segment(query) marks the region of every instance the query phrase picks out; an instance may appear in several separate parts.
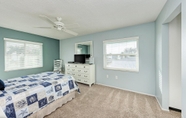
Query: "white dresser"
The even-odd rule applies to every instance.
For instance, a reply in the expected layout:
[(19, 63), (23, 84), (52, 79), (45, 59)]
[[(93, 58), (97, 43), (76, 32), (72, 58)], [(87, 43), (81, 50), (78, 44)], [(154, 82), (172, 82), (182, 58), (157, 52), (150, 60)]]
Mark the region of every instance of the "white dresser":
[(65, 64), (65, 74), (72, 75), (75, 79), (76, 81), (81, 83), (88, 84), (90, 86), (93, 84), (95, 84), (95, 66), (93, 63), (92, 65), (86, 64), (73, 64), (73, 63), (71, 64), (67, 63), (69, 64)]

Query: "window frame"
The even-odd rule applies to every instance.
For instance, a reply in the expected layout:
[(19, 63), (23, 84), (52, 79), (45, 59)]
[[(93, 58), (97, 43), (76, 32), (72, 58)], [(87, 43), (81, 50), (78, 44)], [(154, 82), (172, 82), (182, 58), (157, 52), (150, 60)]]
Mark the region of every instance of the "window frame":
[[(107, 40), (103, 41), (103, 68), (106, 69), (111, 70), (124, 71), (135, 72), (139, 72), (139, 61), (140, 57), (139, 54), (140, 56), (139, 51), (139, 37), (127, 37), (129, 38), (125, 38), (117, 39)], [(136, 60), (137, 66), (137, 68), (135, 69), (122, 69), (118, 68), (108, 67), (106, 65), (106, 55), (119, 55), (117, 54), (106, 54), (106, 44), (110, 44), (109, 43), (111, 44), (121, 42), (129, 42), (131, 41), (136, 41), (137, 43), (137, 52), (136, 56), (137, 62)], [(122, 54), (120, 55), (124, 55), (126, 54)]]
[[(43, 67), (43, 43), (29, 41), (25, 41), (16, 39), (4, 38), (4, 60), (5, 58), (4, 63), (4, 69), (6, 72), (9, 71), (21, 70), (28, 69), (40, 68)], [(7, 59), (6, 52), (6, 48), (7, 50), (6, 45), (7, 42), (13, 42), (24, 43), (24, 50), (25, 48), (26, 43), (27, 44), (31, 44), (40, 45), (41, 47), (41, 65), (36, 67), (26, 67), (24, 66), (23, 68), (11, 69), (7, 69), (6, 64), (6, 57)]]

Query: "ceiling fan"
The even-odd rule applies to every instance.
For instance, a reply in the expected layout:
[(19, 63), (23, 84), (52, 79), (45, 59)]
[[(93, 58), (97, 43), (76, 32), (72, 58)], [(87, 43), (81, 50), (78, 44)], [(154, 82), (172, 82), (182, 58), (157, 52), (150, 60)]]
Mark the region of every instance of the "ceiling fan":
[[(54, 28), (60, 31), (63, 31), (69, 34), (76, 36), (79, 34), (75, 32), (67, 29), (66, 25), (62, 22), (62, 18), (60, 17), (56, 17), (56, 21), (53, 21), (48, 17), (44, 15), (40, 15), (40, 17), (42, 17), (49, 21), (53, 26), (54, 27), (35, 27), (37, 28), (41, 28), (50, 29)], [(77, 23), (76, 25), (78, 25)]]

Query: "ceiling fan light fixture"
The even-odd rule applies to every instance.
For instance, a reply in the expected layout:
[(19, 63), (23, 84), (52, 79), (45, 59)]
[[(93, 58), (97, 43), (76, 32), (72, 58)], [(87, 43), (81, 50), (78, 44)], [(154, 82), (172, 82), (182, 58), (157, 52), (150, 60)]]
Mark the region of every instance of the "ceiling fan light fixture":
[(63, 28), (61, 27), (57, 27), (58, 30), (61, 30)]
[(55, 22), (54, 21), (55, 25), (65, 26), (63, 25), (65, 24), (59, 21)]

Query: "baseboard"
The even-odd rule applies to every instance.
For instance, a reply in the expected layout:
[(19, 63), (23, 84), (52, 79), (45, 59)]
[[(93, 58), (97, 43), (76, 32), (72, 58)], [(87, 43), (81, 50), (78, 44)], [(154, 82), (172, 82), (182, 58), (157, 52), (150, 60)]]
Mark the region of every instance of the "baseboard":
[(180, 112), (181, 114), (181, 110), (176, 108), (170, 107), (169, 106), (169, 110), (176, 111), (176, 112)]
[(158, 99), (155, 95), (155, 97), (158, 103), (160, 108), (164, 111), (169, 111), (169, 109), (166, 109), (162, 108), (161, 104), (160, 104)]
[(133, 91), (134, 90), (125, 89), (117, 87), (112, 86), (99, 83), (97, 83), (95, 84), (105, 86), (118, 89), (127, 91), (136, 93), (145, 95), (155, 97), (155, 95), (145, 93), (141, 92)]

